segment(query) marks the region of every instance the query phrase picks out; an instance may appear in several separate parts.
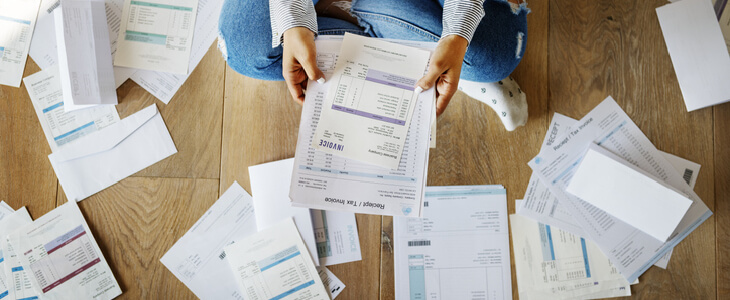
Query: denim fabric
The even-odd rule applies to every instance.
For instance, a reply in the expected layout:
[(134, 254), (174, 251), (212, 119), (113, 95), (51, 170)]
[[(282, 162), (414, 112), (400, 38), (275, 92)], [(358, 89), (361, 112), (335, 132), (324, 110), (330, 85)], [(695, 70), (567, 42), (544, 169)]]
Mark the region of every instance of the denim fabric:
[[(237, 72), (250, 77), (266, 80), (283, 80), (281, 59), (282, 55), (282, 46), (272, 48), (269, 8), (267, 0), (225, 0), (219, 22), (219, 31), (222, 51), (230, 67)], [(481, 21), (467, 51), (462, 68), (461, 78), (478, 82), (494, 82), (507, 77), (519, 63), (525, 50), (527, 38), (527, 29), (526, 16), (529, 11), (524, 5), (515, 10), (505, 0), (486, 0), (484, 6), (486, 15)], [(382, 38), (428, 41), (438, 41), (442, 30), (442, 14), (443, 0), (353, 0), (352, 13), (359, 21), (359, 26), (337, 19), (322, 17), (317, 18), (320, 35), (341, 35), (346, 32)]]

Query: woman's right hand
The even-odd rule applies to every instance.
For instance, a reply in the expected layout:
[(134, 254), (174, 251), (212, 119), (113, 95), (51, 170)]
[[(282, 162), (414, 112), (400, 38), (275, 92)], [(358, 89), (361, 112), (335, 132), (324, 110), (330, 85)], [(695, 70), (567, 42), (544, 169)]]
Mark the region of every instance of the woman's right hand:
[(282, 75), (294, 100), (303, 105), (305, 97), (304, 93), (308, 80), (314, 80), (324, 84), (324, 75), (317, 66), (316, 59), (316, 47), (314, 41), (314, 33), (310, 30), (304, 27), (294, 27), (285, 31), (283, 35), (283, 48)]

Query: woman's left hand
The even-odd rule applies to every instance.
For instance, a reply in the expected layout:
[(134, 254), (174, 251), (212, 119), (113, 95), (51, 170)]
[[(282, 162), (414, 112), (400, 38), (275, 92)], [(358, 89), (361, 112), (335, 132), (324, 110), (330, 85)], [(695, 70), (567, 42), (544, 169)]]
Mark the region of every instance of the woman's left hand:
[(449, 35), (440, 40), (431, 58), (427, 73), (416, 84), (424, 90), (428, 90), (435, 85), (437, 98), (436, 107), (437, 115), (440, 115), (445, 109), (453, 96), (457, 90), (463, 61), (468, 45), (468, 41), (463, 37), (456, 35)]

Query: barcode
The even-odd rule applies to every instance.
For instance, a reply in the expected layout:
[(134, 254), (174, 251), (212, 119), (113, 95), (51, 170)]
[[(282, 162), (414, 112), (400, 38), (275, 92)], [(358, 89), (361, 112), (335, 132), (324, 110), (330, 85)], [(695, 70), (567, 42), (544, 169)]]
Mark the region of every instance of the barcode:
[(424, 207), (428, 207), (429, 202), (424, 202)]
[(421, 241), (408, 241), (408, 245), (409, 247), (416, 246), (429, 246), (431, 245), (431, 241), (429, 240), (423, 240)]
[(223, 251), (219, 256), (220, 260), (221, 260), (225, 259), (226, 255), (225, 251)]
[(693, 173), (693, 170), (689, 169), (685, 169), (683, 176), (683, 179), (687, 182), (685, 183), (690, 184)]
[(55, 10), (59, 5), (60, 7), (60, 1), (57, 1), (48, 8), (47, 11), (48, 14), (52, 13), (54, 9)]

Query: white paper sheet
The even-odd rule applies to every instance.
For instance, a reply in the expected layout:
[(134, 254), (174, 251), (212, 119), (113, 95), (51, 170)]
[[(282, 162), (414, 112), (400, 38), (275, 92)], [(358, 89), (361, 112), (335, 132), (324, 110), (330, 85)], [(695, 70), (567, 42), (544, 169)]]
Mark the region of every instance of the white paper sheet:
[[(632, 282), (709, 217), (713, 214), (654, 146), (610, 96), (574, 125), (569, 133), (558, 138), (552, 146), (544, 149), (529, 164), (556, 197), (564, 204), (576, 222), (610, 259), (628, 281)], [(667, 242), (663, 243), (577, 198), (565, 193), (564, 189), (573, 174), (586, 146), (591, 141), (635, 165), (689, 196), (693, 203), (674, 234)]]
[(715, 5), (715, 9), (723, 36), (729, 53), (730, 53), (730, 9), (728, 9), (727, 0), (722, 0), (721, 3), (717, 3), (713, 2)]
[[(5, 258), (2, 251), (2, 243), (0, 240), (0, 295), (9, 295), (8, 287), (11, 283), (6, 276), (5, 271)], [(0, 222), (6, 217), (16, 212), (4, 201), (0, 201)], [(4, 234), (1, 231), (0, 234)]]
[(291, 177), (291, 171), (293, 168), (293, 159), (282, 160), (249, 167), (249, 174), (254, 206), (256, 213), (256, 220), (257, 228), (261, 229), (265, 229), (280, 223), (282, 220), (292, 218), (296, 224), (297, 228), (309, 251), (312, 255), (312, 259), (317, 267), (321, 263), (318, 257), (317, 246), (313, 228), (312, 215), (309, 209), (296, 207), (292, 207), (291, 203), (288, 197), (288, 191), (287, 186)]
[[(427, 171), (430, 126), (433, 106), (431, 102), (433, 90), (423, 92), (417, 103), (401, 160), (400, 170), (390, 170), (325, 153), (314, 149), (311, 145), (328, 85), (331, 81), (322, 85), (310, 80), (300, 123), (295, 162), (294, 174), (291, 179), (290, 197), (294, 206), (331, 210), (343, 210), (360, 213), (401, 216), (420, 216)], [(341, 43), (339, 38), (317, 38), (318, 67), (329, 77), (333, 69)], [(423, 48), (432, 47), (432, 43), (421, 43)], [(419, 43), (407, 41), (399, 41), (405, 44), (414, 45)]]
[(34, 287), (38, 293), (43, 293), (42, 299), (93, 299), (97, 300), (112, 299), (121, 294), (121, 289), (114, 276), (91, 232), (76, 202), (69, 201), (29, 224), (23, 226), (8, 236), (9, 240), (16, 252)]
[(394, 217), (393, 222), (394, 241), (395, 287), (396, 299), (512, 299), (510, 264), (509, 233), (507, 215), (506, 190), (498, 186), (466, 186), (462, 187), (427, 187), (423, 218)]
[(80, 138), (104, 128), (119, 121), (119, 116), (114, 106), (106, 105), (75, 111), (65, 112), (63, 108), (63, 96), (57, 67), (55, 66), (24, 78), (24, 83), (34, 107), (44, 133), (51, 149), (54, 152)]
[(19, 88), (29, 50), (40, 3), (40, 0), (0, 0), (0, 85), (7, 85)]
[(321, 264), (326, 266), (362, 260), (361, 253), (358, 230), (354, 213), (350, 212), (327, 211), (321, 210), (310, 210), (311, 212), (314, 231), (319, 259)]
[(329, 295), (331, 299), (335, 299), (342, 291), (345, 288), (345, 284), (338, 278), (326, 267), (322, 266), (323, 267), (316, 267), (321, 280), (326, 287)]
[(124, 67), (182, 74), (188, 74), (188, 66), (193, 38), (194, 28), (198, 5), (198, 0), (125, 0), (117, 44), (118, 50), (114, 58), (114, 65)]
[(176, 242), (160, 260), (165, 266), (199, 298), (206, 300), (231, 299), (244, 300), (243, 296), (239, 290), (233, 274), (229, 269), (223, 248), (243, 238), (256, 233), (256, 227), (252, 197), (235, 181), (226, 191), (180, 239)]
[(243, 294), (245, 299), (280, 299), (286, 297), (293, 299), (309, 299), (314, 300), (329, 299), (329, 295), (312, 261), (307, 249), (297, 231), (297, 227), (291, 217), (274, 225), (224, 248), (230, 267)]
[(517, 215), (510, 215), (510, 224), (515, 255), (514, 259), (515, 263), (516, 275), (520, 299), (588, 299), (588, 295), (616, 290), (623, 291), (623, 296), (630, 295), (630, 285), (613, 266), (605, 255), (591, 241), (554, 227), (533, 221), (528, 218)]
[(575, 171), (570, 182), (566, 186), (565, 191), (579, 198), (593, 206), (642, 231), (663, 242), (667, 240), (672, 234), (692, 203), (687, 197), (650, 175), (595, 144), (591, 144)]
[(8, 290), (7, 299), (11, 300), (26, 299), (41, 296), (34, 287), (27, 270), (23, 268), (17, 253), (6, 237), (11, 233), (23, 226), (33, 222), (25, 207), (21, 207), (17, 211), (0, 221), (0, 245), (3, 255), (2, 267), (3, 277), (7, 285)]
[(90, 134), (77, 140), (67, 147), (49, 155), (52, 166), (67, 197), (71, 201), (80, 201), (153, 164), (177, 152), (177, 151), (163, 120), (154, 104), (102, 130)]
[(730, 87), (727, 83), (730, 78), (730, 56), (717, 20), (712, 4), (709, 0), (685, 0), (665, 5), (656, 9), (661, 28), (688, 111), (691, 111), (725, 102), (730, 101)]
[(100, 0), (89, 1), (67, 0), (61, 0), (61, 5), (59, 9), (54, 10), (54, 17), (59, 64), (59, 71), (64, 100), (64, 111), (71, 111), (91, 107), (102, 104), (117, 104), (117, 99), (108, 29), (106, 18), (106, 10), (104, 2)]
[(400, 162), (413, 111), (420, 96), (414, 92), (416, 82), (425, 73), (430, 55), (429, 51), (372, 38), (346, 33), (342, 42), (339, 56), (333, 72), (329, 77), (327, 92), (312, 143), (314, 149), (327, 153), (394, 170), (399, 168)]
[[(60, 0), (43, 0), (39, 11), (38, 18), (29, 52), (30, 56), (43, 71), (58, 64), (58, 53), (55, 32), (55, 20), (53, 11), (60, 6)], [(116, 50), (116, 42), (120, 24), (123, 2), (125, 0), (105, 0), (106, 14), (109, 33), (110, 47), (113, 56)], [(114, 67), (115, 88), (121, 86), (137, 69), (133, 69), (120, 67)]]

